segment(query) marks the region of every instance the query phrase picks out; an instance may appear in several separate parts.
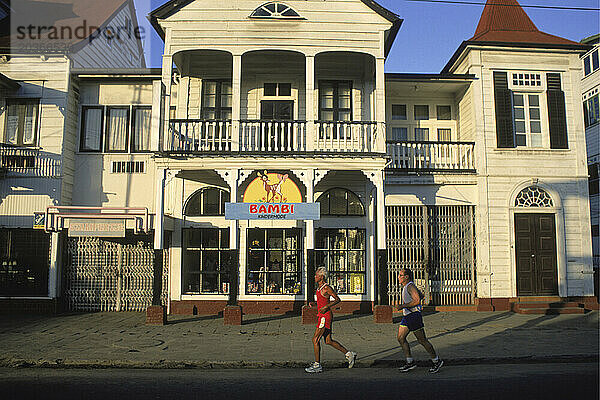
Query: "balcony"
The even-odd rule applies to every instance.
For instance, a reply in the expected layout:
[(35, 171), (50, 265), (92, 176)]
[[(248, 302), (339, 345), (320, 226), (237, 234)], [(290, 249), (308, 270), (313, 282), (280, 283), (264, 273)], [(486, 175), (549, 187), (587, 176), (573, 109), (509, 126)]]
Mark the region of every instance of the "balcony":
[[(164, 141), (163, 151), (172, 153), (207, 154), (236, 152), (252, 154), (261, 153), (294, 154), (307, 152), (324, 153), (376, 153), (377, 122), (347, 121), (316, 121), (312, 124), (302, 120), (240, 120), (237, 135), (233, 130), (233, 122), (229, 120), (209, 120), (175, 119), (169, 121), (169, 131)], [(313, 129), (313, 135), (309, 130)]]
[(60, 159), (60, 155), (41, 152), (38, 148), (24, 147), (20, 147), (8, 144), (0, 144), (0, 174), (3, 176), (18, 176), (53, 177), (60, 176), (60, 170), (61, 164)]
[(471, 142), (438, 142), (396, 141), (387, 141), (387, 153), (391, 160), (387, 170), (402, 172), (456, 172), (475, 173), (474, 152), (475, 143)]

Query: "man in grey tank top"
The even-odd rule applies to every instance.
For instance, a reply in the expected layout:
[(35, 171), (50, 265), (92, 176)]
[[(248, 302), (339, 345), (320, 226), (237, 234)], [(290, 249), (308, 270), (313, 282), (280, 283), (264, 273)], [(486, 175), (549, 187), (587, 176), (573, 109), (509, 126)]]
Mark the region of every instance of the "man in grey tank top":
[(404, 269), (399, 272), (398, 278), (402, 288), (401, 299), (402, 303), (396, 306), (402, 310), (404, 315), (400, 323), (397, 339), (401, 345), (406, 358), (406, 364), (400, 368), (400, 372), (408, 372), (417, 366), (412, 357), (411, 350), (406, 338), (410, 332), (413, 332), (418, 341), (430, 355), (433, 366), (428, 370), (432, 373), (437, 373), (443, 365), (443, 361), (438, 357), (435, 350), (426, 337), (421, 311), (422, 310), (421, 303), (422, 295), (416, 286), (413, 281), (413, 272), (409, 269)]

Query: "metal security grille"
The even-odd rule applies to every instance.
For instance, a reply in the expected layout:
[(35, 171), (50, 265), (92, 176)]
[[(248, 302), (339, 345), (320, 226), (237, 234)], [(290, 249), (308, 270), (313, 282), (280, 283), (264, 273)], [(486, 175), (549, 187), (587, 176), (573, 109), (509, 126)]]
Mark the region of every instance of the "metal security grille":
[[(67, 244), (67, 260), (65, 267), (65, 285), (64, 294), (68, 309), (72, 311), (143, 311), (152, 303), (154, 270), (154, 252), (151, 243), (142, 242), (132, 245), (96, 238), (69, 238)], [(166, 303), (167, 274), (168, 268), (168, 255), (165, 253), (163, 265), (161, 302)]]
[(474, 245), (474, 206), (387, 206), (386, 211), (386, 218), (388, 261), (388, 293), (390, 304), (400, 303), (401, 287), (398, 282), (398, 272), (403, 268), (410, 268), (414, 273), (414, 282), (425, 294), (424, 304), (437, 305), (464, 305), (473, 303), (475, 294), (474, 268), (475, 264)]

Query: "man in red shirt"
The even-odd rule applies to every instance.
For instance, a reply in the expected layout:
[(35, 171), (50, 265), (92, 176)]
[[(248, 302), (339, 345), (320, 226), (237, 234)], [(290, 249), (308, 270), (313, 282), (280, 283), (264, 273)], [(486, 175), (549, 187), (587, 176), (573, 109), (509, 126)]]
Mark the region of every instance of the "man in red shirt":
[[(341, 301), (334, 289), (326, 283), (327, 273), (326, 268), (322, 267), (317, 269), (315, 276), (316, 292), (318, 313), (317, 316), (317, 327), (313, 339), (312, 338), (314, 348), (315, 362), (304, 370), (309, 373), (315, 373), (322, 372), (322, 367), (320, 363), (320, 341), (323, 336), (325, 343), (344, 353), (348, 363), (348, 368), (353, 368), (357, 354), (348, 350), (340, 343), (332, 339), (332, 313), (331, 308), (336, 305)], [(332, 296), (334, 301), (329, 301)]]

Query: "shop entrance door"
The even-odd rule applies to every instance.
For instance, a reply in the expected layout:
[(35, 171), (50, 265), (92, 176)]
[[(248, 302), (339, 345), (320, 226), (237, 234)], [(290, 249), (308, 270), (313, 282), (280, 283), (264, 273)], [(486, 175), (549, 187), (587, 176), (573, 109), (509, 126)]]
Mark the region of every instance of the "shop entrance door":
[(517, 213), (515, 217), (516, 269), (517, 277), (517, 296), (547, 296), (558, 295), (558, 282), (556, 244), (555, 219), (554, 214), (531, 214)]

